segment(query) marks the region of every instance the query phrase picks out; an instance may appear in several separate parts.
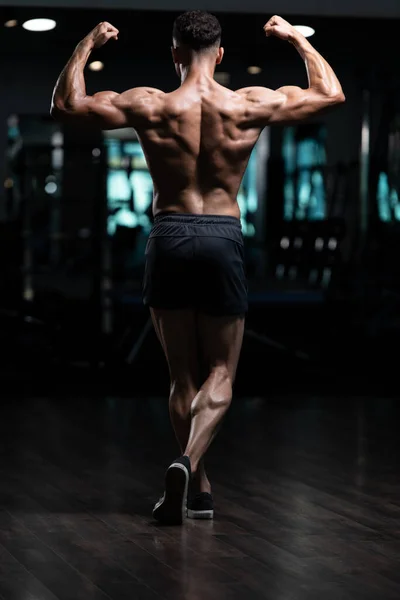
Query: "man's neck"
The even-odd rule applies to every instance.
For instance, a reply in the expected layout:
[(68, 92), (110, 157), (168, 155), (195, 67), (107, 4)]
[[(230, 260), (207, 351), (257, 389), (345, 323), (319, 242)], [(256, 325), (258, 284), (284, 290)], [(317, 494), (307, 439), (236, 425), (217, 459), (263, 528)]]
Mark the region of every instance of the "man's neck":
[(181, 84), (182, 84), (194, 81), (210, 79), (210, 80), (214, 79), (215, 63), (211, 63), (208, 61), (202, 60), (204, 61), (193, 61), (190, 65), (186, 66), (182, 66), (181, 70), (182, 74), (181, 79)]

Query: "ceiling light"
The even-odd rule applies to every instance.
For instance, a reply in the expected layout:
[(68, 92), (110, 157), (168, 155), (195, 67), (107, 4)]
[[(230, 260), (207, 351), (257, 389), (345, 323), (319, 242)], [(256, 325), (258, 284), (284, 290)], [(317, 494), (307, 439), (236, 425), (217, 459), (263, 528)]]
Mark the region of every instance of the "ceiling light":
[(10, 20), (9, 20), (4, 23), (4, 26), (8, 28), (16, 27), (18, 25), (18, 21), (14, 19)]
[(300, 25), (298, 25), (294, 26), (294, 28), (305, 37), (310, 37), (314, 35), (315, 34), (315, 30), (312, 27)]
[(37, 19), (32, 19), (27, 21), (23, 23), (23, 28), (29, 31), (40, 32), (52, 30), (56, 27), (56, 22), (51, 19), (39, 18)]
[(249, 74), (254, 75), (260, 74), (262, 72), (262, 68), (258, 66), (249, 66), (247, 70)]
[(104, 63), (100, 61), (94, 61), (89, 64), (89, 69), (93, 71), (101, 71), (104, 67)]

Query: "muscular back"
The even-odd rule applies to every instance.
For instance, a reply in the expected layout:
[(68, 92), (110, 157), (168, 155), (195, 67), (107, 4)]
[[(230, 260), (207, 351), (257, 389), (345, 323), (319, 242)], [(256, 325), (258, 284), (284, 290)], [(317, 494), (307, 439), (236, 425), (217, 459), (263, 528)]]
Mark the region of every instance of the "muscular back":
[(147, 159), (148, 165), (154, 184), (154, 213), (162, 211), (172, 211), (202, 214), (215, 214), (240, 216), (236, 198), (252, 150), (261, 132), (261, 128), (250, 123), (247, 117), (246, 102), (244, 97), (221, 86), (209, 77), (204, 77), (184, 85), (171, 94), (154, 93), (152, 100), (143, 112), (143, 117), (135, 127)]
[[(222, 60), (223, 52), (220, 48), (213, 64), (197, 60), (195, 69), (186, 70), (184, 84), (170, 95), (148, 88), (138, 88), (120, 94), (113, 92), (101, 92), (90, 97), (86, 93), (83, 70), (93, 49), (102, 46), (111, 38), (118, 39), (118, 29), (103, 21), (79, 44), (57, 81), (52, 98), (51, 115), (60, 120), (89, 118), (105, 130), (132, 126), (138, 133), (154, 183), (154, 213), (169, 211), (240, 216), (236, 198), (251, 152), (263, 128), (268, 124), (298, 122), (325, 109), (344, 102), (345, 98), (340, 84), (331, 67), (306, 39), (281, 17), (275, 16), (263, 27), (267, 36), (275, 36), (294, 45), (306, 63), (310, 87), (303, 89), (288, 85), (275, 91), (254, 87), (233, 92), (217, 84), (210, 75), (212, 68)], [(174, 60), (178, 64), (178, 48), (173, 48)]]

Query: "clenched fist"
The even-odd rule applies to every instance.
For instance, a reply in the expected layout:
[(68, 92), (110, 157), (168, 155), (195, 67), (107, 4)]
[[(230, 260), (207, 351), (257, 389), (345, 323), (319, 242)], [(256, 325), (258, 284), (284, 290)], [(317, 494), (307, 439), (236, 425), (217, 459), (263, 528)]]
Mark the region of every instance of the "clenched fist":
[(282, 18), (278, 16), (273, 16), (264, 27), (265, 32), (267, 37), (274, 36), (279, 38), (285, 41), (290, 41), (293, 35), (296, 30), (291, 24)]
[(85, 41), (87, 41), (96, 49), (101, 47), (107, 43), (111, 39), (119, 40), (118, 39), (119, 30), (107, 22), (102, 22), (98, 25), (86, 36)]

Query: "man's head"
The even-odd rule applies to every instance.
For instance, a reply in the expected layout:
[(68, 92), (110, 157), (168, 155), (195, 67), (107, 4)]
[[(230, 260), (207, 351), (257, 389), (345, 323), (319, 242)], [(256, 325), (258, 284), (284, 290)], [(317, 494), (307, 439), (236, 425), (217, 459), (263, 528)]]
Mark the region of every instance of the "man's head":
[(192, 63), (195, 58), (207, 58), (210, 60), (215, 60), (215, 65), (220, 64), (223, 57), (223, 50), (220, 46), (222, 33), (220, 24), (217, 18), (213, 15), (209, 13), (201, 11), (191, 11), (182, 14), (176, 19), (173, 29), (173, 47), (172, 49), (174, 61), (177, 67), (178, 75), (180, 75), (179, 65), (188, 66)]

